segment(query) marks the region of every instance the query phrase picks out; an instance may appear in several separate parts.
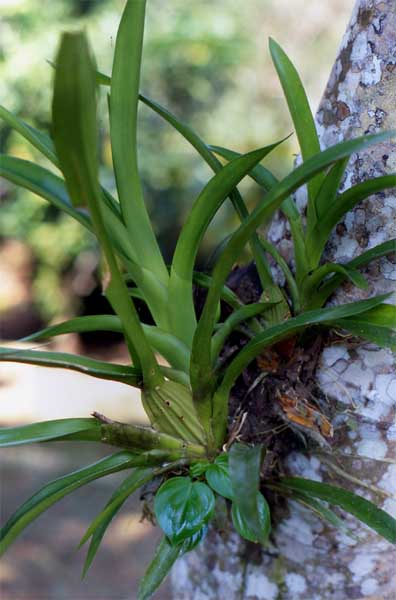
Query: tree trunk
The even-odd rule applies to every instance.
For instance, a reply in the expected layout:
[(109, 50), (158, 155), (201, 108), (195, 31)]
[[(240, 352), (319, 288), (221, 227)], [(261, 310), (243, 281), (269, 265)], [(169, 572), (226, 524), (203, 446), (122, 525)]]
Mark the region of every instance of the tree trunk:
[[(359, 537), (358, 541), (327, 527), (311, 513), (290, 502), (287, 515), (274, 524), (273, 547), (262, 552), (257, 547), (245, 544), (231, 531), (220, 534), (213, 529), (199, 549), (179, 560), (171, 574), (175, 600), (205, 600), (226, 598), (230, 600), (294, 600), (300, 598), (311, 600), (350, 600), (360, 598), (392, 600), (396, 597), (396, 554), (392, 546), (352, 519), (347, 522)], [(391, 353), (363, 343), (352, 349), (338, 344), (323, 351), (317, 377), (322, 389), (330, 399), (338, 401), (342, 407), (333, 423), (339, 438), (336, 454), (332, 461), (363, 483), (354, 483), (339, 478), (337, 473), (321, 460), (320, 455), (291, 453), (286, 462), (291, 473), (343, 485), (381, 504), (386, 511), (396, 516), (396, 376)], [(318, 128), (323, 147), (367, 133), (396, 127), (396, 0), (358, 0), (356, 5), (317, 115)], [(327, 248), (328, 258), (344, 261), (381, 242), (395, 237), (396, 211), (395, 192), (377, 195), (359, 206), (337, 228)], [(396, 170), (396, 147), (388, 141), (364, 153), (353, 156), (347, 171), (344, 188), (364, 179)], [(346, 284), (334, 301), (351, 301), (368, 295), (395, 290), (396, 269), (392, 260), (380, 259), (366, 270), (371, 289), (364, 293)], [(375, 494), (368, 486), (381, 488), (385, 494)]]

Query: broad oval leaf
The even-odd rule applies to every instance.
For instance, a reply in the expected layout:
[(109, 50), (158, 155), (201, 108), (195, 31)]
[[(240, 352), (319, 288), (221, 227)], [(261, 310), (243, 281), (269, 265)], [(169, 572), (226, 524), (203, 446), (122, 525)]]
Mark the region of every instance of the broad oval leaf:
[(243, 444), (235, 443), (231, 448), (229, 455), (229, 471), (232, 489), (233, 498), (233, 502), (238, 509), (243, 520), (256, 539), (261, 543), (265, 543), (266, 539), (265, 532), (263, 531), (259, 508), (259, 497), (260, 473), (262, 454), (262, 446), (249, 447)]
[(244, 516), (237, 504), (233, 503), (232, 506), (232, 519), (234, 527), (241, 537), (255, 543), (259, 542), (263, 544), (268, 538), (271, 528), (270, 510), (268, 504), (263, 495), (259, 492), (257, 499), (257, 504), (258, 522), (260, 529), (260, 536), (257, 535), (256, 527), (253, 531), (249, 523)]
[[(100, 430), (100, 423), (94, 418), (74, 418), (69, 419), (61, 419), (42, 422), (16, 427), (0, 428), (0, 447), (12, 446), (24, 444), (54, 440), (73, 434), (81, 433), (85, 435), (89, 431), (97, 434), (93, 439), (100, 441), (101, 437)], [(78, 440), (78, 435), (73, 438)]]
[(291, 477), (289, 478), (282, 478), (280, 482), (282, 486), (318, 498), (341, 508), (354, 516), (391, 543), (396, 544), (396, 519), (366, 499), (345, 489), (324, 483), (319, 482), (297, 477)]
[(223, 454), (218, 457), (215, 460), (206, 470), (206, 478), (208, 483), (213, 490), (222, 496), (233, 501), (234, 495), (228, 469), (228, 454)]
[(206, 484), (199, 482), (192, 482), (188, 477), (174, 477), (165, 482), (159, 489), (155, 497), (154, 504), (154, 511), (159, 524), (173, 545), (180, 542), (191, 536), (199, 530), (208, 522), (214, 512), (215, 500), (213, 492)]

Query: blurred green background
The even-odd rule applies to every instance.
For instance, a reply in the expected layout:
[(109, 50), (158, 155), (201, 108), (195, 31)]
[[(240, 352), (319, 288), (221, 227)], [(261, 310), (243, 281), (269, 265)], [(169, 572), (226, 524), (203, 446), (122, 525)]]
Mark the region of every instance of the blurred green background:
[[(227, 146), (243, 152), (272, 142), (290, 133), (292, 128), (267, 48), (268, 36), (273, 36), (288, 52), (302, 74), (313, 108), (317, 106), (354, 0), (333, 0), (317, 3), (304, 0), (218, 0), (149, 0), (148, 5), (141, 88), (148, 96), (160, 102), (194, 127), (208, 142)], [(0, 196), (1, 208), (0, 253), (1, 262), (0, 313), (3, 337), (10, 339), (19, 337), (56, 317), (63, 318), (100, 309), (102, 300), (96, 284), (97, 261), (93, 239), (81, 226), (30, 193), (3, 181)], [(124, 0), (0, 0), (1, 21), (0, 28), (0, 103), (36, 127), (49, 131), (52, 78), (53, 72), (47, 61), (53, 59), (60, 31), (77, 27), (87, 30), (101, 70), (110, 74), (116, 30)], [(145, 195), (164, 254), (170, 260), (178, 231), (194, 198), (212, 173), (177, 133), (143, 106), (140, 111), (140, 168), (144, 179)], [(231, 209), (226, 206), (219, 214), (205, 239), (201, 255), (201, 264), (205, 264), (219, 238), (224, 238), (236, 222)], [(0, 151), (44, 163), (44, 159), (15, 133), (0, 123)], [(102, 90), (101, 119), (101, 176), (104, 184), (114, 191), (105, 94)], [(278, 174), (290, 168), (297, 149), (296, 141), (292, 136), (266, 163)], [(258, 189), (245, 182), (242, 186), (249, 205), (259, 200)]]

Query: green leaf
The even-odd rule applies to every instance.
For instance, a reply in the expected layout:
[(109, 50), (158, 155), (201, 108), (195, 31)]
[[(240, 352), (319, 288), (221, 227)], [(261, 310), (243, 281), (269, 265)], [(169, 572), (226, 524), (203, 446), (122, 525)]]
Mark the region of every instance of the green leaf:
[[(303, 160), (305, 161), (320, 152), (320, 146), (315, 124), (314, 120), (304, 88), (300, 78), (294, 66), (283, 50), (274, 40), (270, 38), (269, 43), (269, 47), (273, 62), (283, 89), (290, 113), (296, 132), (300, 147)], [(315, 199), (318, 193), (324, 177), (322, 173), (320, 173), (308, 181), (308, 193), (309, 199), (307, 216), (309, 220), (314, 218), (315, 212)]]
[[(346, 269), (355, 269), (366, 265), (373, 261), (396, 252), (396, 239), (393, 239), (376, 246), (358, 256), (351, 261), (343, 265)], [(340, 286), (345, 278), (345, 275), (341, 274), (334, 274), (329, 280), (322, 284), (317, 293), (312, 296), (309, 304), (309, 308), (312, 309), (322, 306), (333, 292)]]
[(172, 544), (176, 544), (184, 540), (192, 535), (202, 528), (210, 519), (214, 510), (215, 500), (213, 492), (206, 484), (199, 482), (193, 482), (187, 477), (173, 477), (164, 483), (157, 492), (154, 502), (154, 509), (157, 520), (162, 529), (170, 540)]
[[(205, 142), (200, 137), (190, 126), (182, 122), (168, 110), (144, 96), (140, 94), (139, 99), (165, 120), (181, 134), (185, 140), (191, 144), (216, 174), (222, 170), (222, 165)], [(253, 257), (255, 261), (260, 279), (263, 288), (267, 288), (273, 285), (272, 276), (267, 262), (261, 248), (257, 237), (254, 233), (250, 241)], [(242, 197), (237, 188), (233, 188), (229, 193), (229, 197), (234, 208), (241, 221), (248, 215), (248, 211)], [(237, 158), (237, 155), (232, 158)]]
[(297, 492), (293, 490), (291, 494), (292, 499), (306, 507), (316, 514), (324, 521), (336, 528), (344, 532), (352, 538), (356, 539), (356, 537), (350, 529), (346, 525), (344, 521), (330, 509), (321, 502), (310, 496), (302, 492)]
[[(220, 298), (224, 301), (231, 307), (236, 310), (243, 307), (244, 305), (237, 295), (227, 286), (223, 286), (223, 287), (220, 293)], [(202, 272), (194, 271), (193, 278), (194, 284), (205, 289), (210, 289), (212, 283), (212, 279), (209, 275)]]
[[(70, 333), (96, 331), (109, 331), (123, 333), (122, 323), (118, 315), (101, 315), (77, 317), (46, 328), (32, 334), (20, 340), (22, 342), (27, 342)], [(189, 350), (180, 340), (171, 334), (163, 331), (158, 327), (142, 324), (143, 330), (147, 338), (153, 349), (160, 353), (171, 365), (188, 373), (189, 367)]]
[(260, 533), (260, 538), (257, 534), (257, 527), (252, 529), (249, 522), (241, 511), (237, 504), (233, 503), (232, 506), (232, 519), (234, 527), (241, 537), (256, 543), (260, 541), (260, 543), (264, 544), (268, 538), (271, 528), (270, 509), (263, 495), (259, 492), (257, 499), (257, 503), (258, 525)]
[(52, 141), (47, 135), (36, 129), (22, 120), (2, 106), (0, 106), (0, 119), (4, 120), (7, 125), (15, 130), (19, 133), (54, 164), (57, 165), (57, 159)]
[(113, 494), (102, 512), (96, 518), (90, 526), (80, 542), (79, 547), (85, 543), (89, 537), (92, 537), (84, 565), (83, 572), (83, 577), (85, 576), (98, 550), (104, 535), (111, 522), (114, 517), (131, 494), (151, 479), (154, 476), (153, 469), (136, 469), (133, 473), (126, 478)]
[(234, 496), (229, 473), (228, 462), (228, 454), (220, 454), (215, 460), (207, 469), (205, 474), (207, 482), (213, 490), (222, 496), (230, 500), (233, 500)]
[[(372, 136), (366, 136), (338, 144), (307, 160), (293, 171), (283, 180), (268, 192), (265, 203), (259, 205), (241, 225), (232, 236), (224, 248), (213, 272), (212, 281), (194, 338), (191, 359), (190, 376), (194, 397), (201, 420), (210, 420), (213, 414), (212, 403), (213, 390), (210, 357), (207, 351), (216, 321), (216, 312), (222, 288), (232, 267), (250, 236), (265, 220), (270, 218), (279, 207), (284, 199), (314, 175), (338, 160), (382, 140), (392, 136), (395, 132), (387, 132)], [(225, 421), (218, 431), (225, 431)]]
[[(300, 213), (292, 197), (287, 197), (281, 204), (280, 209), (288, 219), (293, 240), (297, 279), (301, 279), (305, 273), (309, 271), (309, 265), (306, 253), (304, 234)], [(267, 192), (280, 182), (271, 172), (262, 165), (258, 164), (250, 171), (249, 176)], [(241, 155), (239, 153), (219, 146), (209, 146), (212, 150), (228, 160), (231, 160)], [(263, 245), (265, 250), (268, 251), (268, 242), (266, 247), (263, 243), (263, 239), (260, 238), (261, 245)], [(263, 202), (267, 199), (264, 197)]]
[(337, 320), (331, 324), (333, 326), (342, 328), (356, 335), (372, 342), (383, 348), (390, 348), (396, 351), (396, 306), (388, 304), (382, 304), (372, 309), (348, 318)]
[(391, 543), (396, 544), (396, 520), (384, 511), (371, 502), (358, 495), (341, 488), (331, 485), (319, 482), (296, 477), (282, 478), (280, 481), (281, 485), (289, 489), (295, 490), (325, 501), (333, 505), (338, 506), (361, 521)]
[(247, 321), (249, 322), (252, 318), (266, 311), (275, 304), (271, 302), (262, 302), (258, 303), (247, 304), (233, 312), (219, 327), (212, 339), (212, 360), (215, 361), (223, 346), (227, 338), (242, 322)]
[(337, 193), (350, 158), (348, 157), (336, 162), (329, 170), (324, 179), (316, 197), (315, 202), (316, 213), (318, 218), (318, 222), (321, 223), (323, 219), (325, 219), (336, 203)]
[(115, 364), (66, 353), (16, 349), (10, 348), (0, 348), (0, 361), (13, 362), (38, 365), (47, 367), (62, 368), (80, 372), (97, 378), (114, 380), (131, 385), (135, 387), (141, 387), (143, 381), (140, 369), (129, 366)]
[(208, 468), (211, 463), (209, 461), (205, 460), (206, 461), (201, 461), (192, 463), (189, 468), (189, 470), (191, 477), (196, 478), (197, 478), (204, 474)]
[(89, 199), (92, 193), (92, 189), (98, 188), (97, 177), (97, 146), (98, 142), (96, 124), (96, 88), (93, 69), (93, 61), (84, 35), (80, 33), (64, 33), (57, 56), (53, 100), (53, 123), (54, 141), (61, 169), (65, 177), (67, 187), (73, 206), (90, 206)]
[(330, 206), (324, 217), (321, 227), (329, 231), (341, 220), (344, 215), (355, 207), (358, 203), (374, 194), (381, 192), (387, 189), (396, 188), (396, 173), (391, 174), (369, 179), (368, 180), (353, 186), (338, 196), (334, 205)]
[(163, 285), (168, 284), (168, 272), (163, 261), (145, 206), (138, 168), (137, 147), (137, 110), (141, 62), (146, 0), (126, 2), (117, 33), (114, 54), (109, 102), (110, 118), (110, 134), (115, 175), (123, 218), (129, 232), (134, 249), (138, 253), (140, 264), (146, 269), (154, 273)]
[(304, 308), (309, 307), (313, 297), (319, 291), (320, 294), (320, 286), (323, 281), (327, 279), (330, 274), (335, 273), (340, 273), (350, 280), (355, 286), (361, 289), (368, 289), (368, 283), (364, 276), (356, 269), (351, 269), (344, 265), (335, 263), (325, 263), (325, 264), (315, 269), (306, 276), (302, 282), (301, 287), (302, 304)]
[(120, 452), (104, 458), (93, 464), (55, 480), (45, 486), (17, 509), (15, 513), (11, 516), (1, 531), (0, 538), (0, 553), (3, 553), (6, 549), (25, 528), (43, 512), (59, 500), (76, 489), (96, 479), (118, 471), (133, 467), (140, 459), (130, 452)]
[(259, 501), (260, 473), (262, 454), (262, 446), (251, 447), (238, 443), (234, 443), (229, 452), (229, 473), (231, 482), (233, 501), (239, 512), (240, 518), (254, 537), (255, 540), (263, 544), (266, 542), (267, 532), (262, 525), (262, 518), (260, 514)]
[(390, 174), (368, 180), (351, 187), (340, 195), (331, 197), (326, 210), (324, 210), (316, 226), (312, 228), (308, 228), (306, 242), (308, 254), (311, 258), (311, 268), (316, 266), (324, 249), (326, 243), (333, 229), (341, 219), (359, 203), (369, 197), (390, 188), (396, 187), (396, 174)]
[(53, 123), (54, 141), (61, 167), (71, 199), (76, 204), (80, 202), (89, 208), (96, 235), (99, 241), (108, 266), (110, 277), (105, 293), (116, 313), (121, 319), (125, 333), (128, 348), (134, 365), (141, 368), (146, 386), (157, 386), (163, 379), (153, 352), (142, 329), (137, 312), (131, 299), (117, 263), (112, 243), (105, 226), (105, 214), (103, 210), (103, 199), (98, 180), (96, 105), (96, 87), (94, 65), (85, 36), (80, 33), (65, 33), (62, 38), (57, 58), (55, 77), (53, 103)]
[[(258, 163), (248, 174), (265, 192), (270, 191), (279, 181), (270, 170)], [(292, 198), (289, 197), (282, 203), (281, 208), (282, 212), (290, 219), (295, 220), (301, 220), (300, 214)], [(223, 147), (210, 145), (209, 148), (213, 151), (229, 161), (230, 161), (242, 155), (240, 153)]]
[(92, 231), (92, 225), (89, 217), (81, 210), (73, 207), (66, 189), (64, 180), (42, 167), (31, 162), (14, 157), (0, 154), (0, 175), (15, 184), (26, 189), (43, 198), (60, 210), (70, 215), (90, 231)]
[(70, 419), (62, 419), (42, 422), (16, 427), (0, 428), (0, 447), (12, 446), (58, 439), (70, 434), (85, 433), (90, 430), (95, 434), (95, 438), (100, 442), (100, 426), (97, 420), (92, 418), (72, 418)]
[(170, 571), (172, 567), (181, 553), (181, 549), (180, 545), (171, 545), (165, 536), (164, 536), (157, 547), (154, 557), (139, 584), (137, 600), (148, 600), (161, 584)]
[(229, 163), (208, 182), (195, 201), (178, 239), (172, 262), (169, 286), (169, 312), (172, 331), (190, 347), (195, 329), (196, 319), (192, 293), (192, 285), (195, 262), (201, 241), (210, 223), (218, 210), (232, 190), (254, 166), (274, 149), (280, 142), (271, 145), (248, 153)]

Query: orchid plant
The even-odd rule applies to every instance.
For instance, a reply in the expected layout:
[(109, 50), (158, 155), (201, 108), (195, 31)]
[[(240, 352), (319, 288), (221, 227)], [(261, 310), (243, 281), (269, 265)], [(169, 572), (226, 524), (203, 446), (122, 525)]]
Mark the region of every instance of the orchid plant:
[[(270, 534), (271, 519), (266, 490), (301, 501), (337, 528), (344, 523), (329, 506), (342, 507), (392, 543), (396, 543), (396, 521), (373, 503), (343, 488), (295, 477), (276, 477), (262, 482), (261, 471), (266, 448), (261, 445), (244, 444), (229, 438), (227, 427), (230, 392), (241, 373), (268, 348), (315, 327), (344, 330), (383, 347), (396, 347), (395, 309), (385, 295), (325, 308), (326, 301), (346, 279), (364, 290), (368, 284), (359, 269), (371, 261), (395, 252), (395, 239), (378, 245), (346, 264), (323, 262), (323, 252), (332, 230), (345, 214), (366, 198), (396, 185), (395, 173), (374, 178), (338, 192), (350, 155), (389, 138), (394, 132), (383, 132), (346, 141), (321, 151), (313, 119), (302, 83), (292, 63), (277, 43), (270, 40), (270, 52), (286, 98), (301, 149), (302, 163), (280, 181), (261, 163), (282, 141), (243, 154), (205, 143), (194, 130), (157, 103), (138, 93), (139, 85), (146, 0), (127, 0), (118, 30), (111, 77), (98, 72), (85, 33), (64, 33), (55, 62), (51, 137), (38, 131), (1, 106), (0, 117), (39, 150), (58, 171), (12, 156), (1, 156), (0, 175), (36, 194), (71, 216), (96, 236), (102, 259), (103, 290), (115, 314), (74, 318), (23, 338), (25, 343), (72, 332), (111, 331), (122, 332), (130, 357), (130, 365), (120, 365), (69, 354), (36, 350), (1, 348), (0, 360), (76, 370), (98, 378), (115, 380), (140, 389), (150, 428), (117, 422), (95, 413), (92, 418), (62, 419), (0, 430), (0, 445), (5, 446), (59, 440), (98, 442), (120, 449), (102, 460), (52, 481), (26, 501), (7, 521), (1, 533), (2, 552), (41, 513), (69, 493), (91, 481), (117, 471), (126, 471), (125, 479), (89, 527), (80, 544), (90, 541), (84, 572), (89, 568), (110, 522), (133, 492), (155, 478), (163, 479), (154, 497), (154, 513), (164, 536), (139, 588), (140, 600), (151, 597), (178, 557), (194, 548), (205, 535), (219, 498), (227, 499), (235, 529), (243, 538), (266, 545)], [(137, 110), (140, 101), (174, 127), (195, 149), (215, 173), (196, 198), (177, 241), (170, 267), (164, 261), (146, 209), (138, 167)], [(229, 198), (239, 217), (240, 225), (222, 245), (211, 275), (195, 271), (199, 246), (215, 214)], [(112, 152), (118, 200), (99, 184), (97, 98), (102, 87), (107, 87)], [(250, 248), (263, 290), (259, 303), (244, 304), (227, 285), (227, 277), (247, 244)], [(294, 245), (294, 264), (290, 266), (259, 230), (280, 209), (289, 225)], [(262, 189), (262, 199), (250, 213), (237, 186), (246, 175), (252, 177)], [(229, 362), (220, 359), (230, 334), (243, 326), (247, 342)], [(291, 194), (306, 184), (308, 197), (306, 216), (303, 220)], [(142, 324), (135, 306), (136, 297), (147, 305), (154, 325)], [(194, 304), (194, 287), (206, 288), (206, 299), (199, 319)], [(286, 286), (276, 284), (268, 258), (274, 259), (285, 276)], [(219, 305), (227, 305), (229, 316), (222, 320)]]

